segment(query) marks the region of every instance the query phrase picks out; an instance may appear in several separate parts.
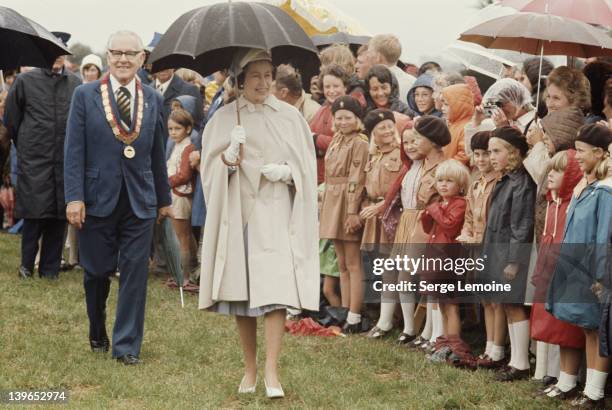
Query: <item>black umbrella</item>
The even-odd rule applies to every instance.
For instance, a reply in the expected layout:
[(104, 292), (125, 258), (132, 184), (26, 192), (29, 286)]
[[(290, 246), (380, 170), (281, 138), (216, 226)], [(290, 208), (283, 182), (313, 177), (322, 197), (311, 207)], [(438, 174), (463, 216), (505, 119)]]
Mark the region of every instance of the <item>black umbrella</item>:
[(368, 43), (372, 36), (361, 36), (353, 35), (343, 32), (338, 32), (330, 35), (316, 35), (311, 38), (313, 42), (317, 48), (322, 49), (330, 45), (335, 44), (344, 44), (348, 45), (352, 52), (356, 54), (358, 49), (363, 45)]
[(169, 68), (189, 68), (205, 76), (217, 71), (230, 68), (235, 54), (241, 50), (253, 48), (263, 49), (271, 52), (274, 65), (288, 63), (298, 69), (302, 75), (305, 84), (309, 84), (310, 78), (318, 73), (319, 65), (317, 50), (312, 41), (300, 26), (282, 9), (269, 4), (249, 2), (225, 2), (199, 8), (185, 13), (174, 22), (162, 37), (150, 56), (154, 72)]
[(55, 59), (62, 55), (68, 55), (72, 54), (68, 50), (54, 35), (38, 24), (9, 8), (0, 6), (0, 70), (13, 69), (22, 66), (50, 67)]

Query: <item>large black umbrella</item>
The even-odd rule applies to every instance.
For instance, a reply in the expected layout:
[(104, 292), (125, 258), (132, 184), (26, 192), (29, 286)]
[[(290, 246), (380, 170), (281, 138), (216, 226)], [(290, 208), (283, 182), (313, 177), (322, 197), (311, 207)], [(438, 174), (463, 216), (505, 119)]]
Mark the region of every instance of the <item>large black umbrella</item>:
[(353, 35), (343, 32), (339, 32), (329, 35), (316, 35), (311, 38), (316, 47), (320, 49), (324, 48), (333, 44), (344, 44), (348, 45), (352, 52), (356, 54), (357, 50), (363, 45), (368, 43), (372, 36), (361, 36)]
[(0, 6), (0, 70), (13, 69), (22, 66), (50, 67), (55, 59), (62, 55), (68, 55), (72, 54), (68, 50), (54, 35), (38, 24), (9, 8)]
[(179, 17), (168, 29), (152, 52), (149, 60), (153, 65), (153, 73), (168, 68), (189, 68), (205, 76), (217, 71), (230, 68), (235, 54), (245, 49), (256, 48), (271, 52), (274, 65), (289, 63), (298, 69), (302, 75), (305, 84), (309, 84), (310, 76), (318, 74), (319, 64), (317, 50), (312, 41), (300, 26), (283, 10), (273, 5), (251, 2), (235, 2), (231, 1), (207, 6), (190, 11)]

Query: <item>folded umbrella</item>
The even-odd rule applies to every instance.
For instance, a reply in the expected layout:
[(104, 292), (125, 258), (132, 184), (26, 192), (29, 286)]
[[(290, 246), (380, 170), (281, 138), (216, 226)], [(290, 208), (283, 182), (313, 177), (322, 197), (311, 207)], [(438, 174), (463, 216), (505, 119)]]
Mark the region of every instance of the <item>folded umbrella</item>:
[(169, 272), (172, 274), (179, 288), (181, 304), (184, 308), (183, 282), (184, 278), (181, 263), (179, 243), (175, 232), (169, 218), (165, 218), (161, 220), (160, 239), (161, 247), (164, 254)]
[(57, 57), (71, 54), (68, 50), (55, 36), (40, 25), (9, 8), (0, 6), (0, 69), (4, 70), (17, 68), (21, 66), (29, 66), (49, 68)]

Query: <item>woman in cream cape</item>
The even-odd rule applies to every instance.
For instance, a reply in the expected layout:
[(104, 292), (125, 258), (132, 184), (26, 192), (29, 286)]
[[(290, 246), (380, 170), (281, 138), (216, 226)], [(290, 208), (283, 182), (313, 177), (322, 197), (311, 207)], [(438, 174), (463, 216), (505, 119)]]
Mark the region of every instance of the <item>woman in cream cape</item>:
[[(236, 63), (242, 72), (238, 77), (238, 84), (243, 92), (237, 100), (221, 108), (211, 120), (204, 131), (201, 172), (202, 183), (207, 205), (207, 218), (204, 230), (199, 301), (199, 308), (235, 315), (245, 360), (245, 373), (239, 388), (239, 393), (254, 393), (257, 380), (256, 353), (256, 317), (263, 316), (266, 341), (265, 387), (268, 397), (284, 397), (276, 369), (284, 334), (285, 308), (319, 310), (319, 279), (316, 162), (313, 140), (307, 123), (295, 108), (275, 98), (270, 92), (273, 68), (270, 55), (261, 50), (251, 50), (236, 58)], [(240, 126), (238, 124), (236, 104), (240, 113)]]

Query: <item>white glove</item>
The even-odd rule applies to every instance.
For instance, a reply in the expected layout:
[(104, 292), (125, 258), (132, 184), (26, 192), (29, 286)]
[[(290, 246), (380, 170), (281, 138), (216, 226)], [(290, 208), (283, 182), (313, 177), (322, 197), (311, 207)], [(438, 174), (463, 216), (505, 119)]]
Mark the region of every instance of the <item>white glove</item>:
[(240, 153), (240, 145), (246, 143), (246, 133), (244, 128), (240, 125), (236, 125), (232, 130), (230, 136), (230, 143), (229, 147), (225, 150), (224, 155), (225, 159), (230, 162), (233, 163), (237, 161), (239, 157)]
[(289, 184), (292, 180), (292, 176), (291, 169), (288, 165), (284, 164), (276, 164), (273, 163), (265, 165), (261, 168), (261, 173), (271, 182), (276, 182), (281, 181)]

